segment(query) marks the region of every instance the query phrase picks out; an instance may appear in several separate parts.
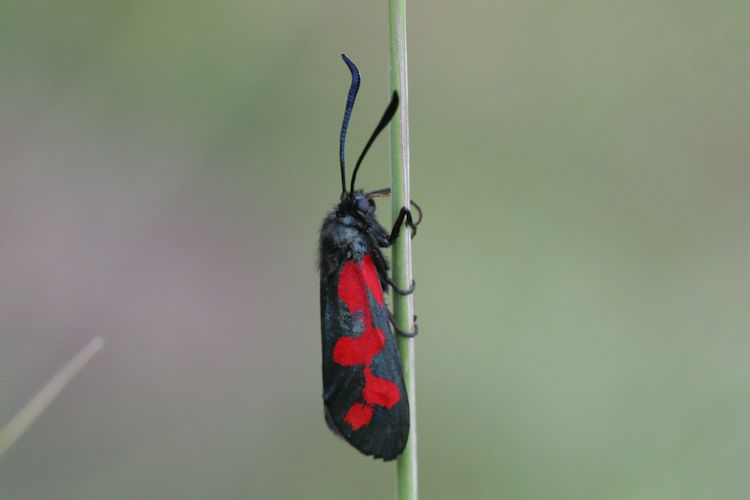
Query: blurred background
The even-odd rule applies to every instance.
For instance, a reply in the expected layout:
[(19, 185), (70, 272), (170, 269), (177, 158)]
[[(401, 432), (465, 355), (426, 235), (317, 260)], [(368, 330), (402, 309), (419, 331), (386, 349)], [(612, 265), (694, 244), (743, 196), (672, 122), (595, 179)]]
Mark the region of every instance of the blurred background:
[[(393, 498), (396, 466), (366, 458), (330, 434), (322, 418), (316, 245), (319, 222), (339, 197), (338, 136), (350, 76), (339, 55), (345, 51), (358, 65), (364, 78), (350, 128), (349, 157), (356, 157), (388, 102), (387, 2), (154, 2), (1, 2), (0, 15), (0, 425), (6, 422), (61, 366), (95, 335), (108, 344), (0, 462), (0, 498), (13, 499)], [(414, 245), (415, 305), (420, 327), (417, 348), (420, 485), (423, 498), (708, 498), (750, 497), (750, 232), (750, 7), (741, 2), (475, 2), (413, 1), (408, 6), (413, 195), (426, 212)], [(389, 185), (388, 140), (382, 136), (365, 163), (357, 184), (368, 191)], [(380, 220), (389, 220), (389, 202), (380, 202)]]

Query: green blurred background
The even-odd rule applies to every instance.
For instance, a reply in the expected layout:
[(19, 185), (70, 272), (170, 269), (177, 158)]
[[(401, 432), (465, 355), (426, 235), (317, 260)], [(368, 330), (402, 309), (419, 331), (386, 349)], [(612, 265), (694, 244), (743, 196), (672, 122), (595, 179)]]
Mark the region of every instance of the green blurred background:
[[(108, 345), (0, 462), (1, 499), (393, 498), (396, 467), (360, 455), (330, 433), (322, 420), (316, 243), (318, 226), (339, 195), (338, 134), (350, 75), (338, 55), (345, 51), (362, 70), (363, 83), (351, 126), (349, 156), (356, 156), (387, 103), (387, 2), (284, 2), (4, 1), (0, 8), (0, 423), (6, 422), (91, 336), (102, 335)], [(421, 333), (417, 342), (420, 485), (423, 498), (709, 499), (750, 497), (750, 236), (750, 8), (746, 2), (677, 2), (413, 1), (408, 9), (413, 195), (426, 210), (414, 245), (415, 301)], [(381, 138), (364, 165), (359, 186), (374, 190), (389, 184), (388, 141)], [(389, 203), (380, 202), (381, 219), (388, 220)]]

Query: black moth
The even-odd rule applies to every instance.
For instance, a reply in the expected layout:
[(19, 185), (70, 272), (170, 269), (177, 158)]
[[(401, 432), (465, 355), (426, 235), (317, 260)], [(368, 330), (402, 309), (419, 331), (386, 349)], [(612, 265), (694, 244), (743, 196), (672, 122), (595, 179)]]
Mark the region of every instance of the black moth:
[(359, 86), (359, 73), (355, 65), (342, 53), (343, 59), (351, 71), (352, 78), (340, 135), (340, 162), (342, 189), (340, 202), (324, 219), (321, 230), (319, 252), (323, 393), (326, 421), (330, 428), (362, 453), (386, 460), (395, 459), (404, 449), (409, 435), (409, 404), (402, 373), (400, 353), (390, 326), (390, 314), (384, 302), (383, 292), (389, 285), (402, 294), (413, 292), (398, 289), (388, 276), (389, 266), (380, 249), (392, 245), (404, 224), (416, 230), (409, 209), (403, 206), (390, 235), (375, 218), (374, 196), (387, 196), (391, 190), (384, 189), (367, 193), (354, 189), (357, 171), (366, 153), (378, 135), (392, 119), (398, 107), (398, 94), (394, 92), (390, 103), (359, 157), (353, 172), (349, 189), (346, 185), (344, 145), (349, 120)]

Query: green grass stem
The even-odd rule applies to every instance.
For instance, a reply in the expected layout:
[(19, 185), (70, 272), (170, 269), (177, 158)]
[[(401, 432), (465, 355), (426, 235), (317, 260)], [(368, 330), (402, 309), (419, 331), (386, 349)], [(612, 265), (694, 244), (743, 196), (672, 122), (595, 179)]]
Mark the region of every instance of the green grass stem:
[[(389, 0), (390, 91), (398, 91), (400, 99), (399, 111), (391, 124), (390, 133), (391, 145), (392, 197), (392, 213), (394, 222), (402, 206), (409, 207), (410, 199), (409, 168), (409, 124), (405, 0)], [(417, 412), (415, 382), (415, 358), (413, 338), (399, 337), (399, 345), (403, 366), (403, 373), (410, 403), (410, 433), (407, 445), (397, 464), (398, 499), (403, 500), (414, 500), (418, 498), (417, 437)], [(411, 232), (407, 229), (402, 231), (392, 248), (393, 279), (401, 288), (408, 288), (412, 280)], [(403, 329), (411, 332), (414, 328), (413, 295), (403, 296), (393, 293), (393, 306), (396, 323)]]

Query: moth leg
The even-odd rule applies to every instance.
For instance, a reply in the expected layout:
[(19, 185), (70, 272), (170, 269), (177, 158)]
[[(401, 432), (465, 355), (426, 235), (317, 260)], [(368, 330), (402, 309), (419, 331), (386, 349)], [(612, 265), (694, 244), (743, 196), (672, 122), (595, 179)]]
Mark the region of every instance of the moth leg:
[(415, 207), (419, 215), (418, 219), (414, 224), (414, 233), (412, 237), (416, 234), (416, 227), (421, 223), (423, 216), (421, 207), (415, 202), (412, 200), (410, 200), (410, 204)]
[[(404, 330), (398, 326), (393, 315), (390, 310), (388, 312), (389, 320), (396, 332), (405, 337), (412, 338), (416, 336), (419, 332), (418, 330), (418, 326), (415, 322), (413, 332), (409, 332)], [(416, 314), (414, 317), (414, 321), (416, 321)]]
[(413, 221), (412, 217), (411, 212), (407, 207), (402, 207), (390, 234), (388, 238), (388, 243), (391, 244), (395, 241), (399, 234), (402, 225), (406, 225), (412, 229), (412, 239), (416, 234), (417, 228)]
[(385, 280), (393, 289), (393, 290), (401, 295), (409, 295), (413, 293), (415, 289), (415, 282), (413, 279), (411, 285), (408, 289), (403, 289), (397, 286), (393, 280), (389, 277), (385, 275)]

